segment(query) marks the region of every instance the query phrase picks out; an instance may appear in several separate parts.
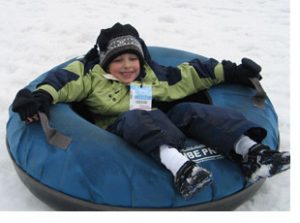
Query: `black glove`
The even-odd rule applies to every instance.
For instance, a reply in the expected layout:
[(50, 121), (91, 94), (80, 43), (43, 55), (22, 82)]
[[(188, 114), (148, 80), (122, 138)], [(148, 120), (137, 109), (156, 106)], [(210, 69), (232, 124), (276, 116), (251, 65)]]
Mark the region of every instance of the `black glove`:
[(53, 100), (51, 95), (47, 92), (42, 90), (38, 90), (33, 92), (27, 89), (21, 89), (17, 94), (13, 102), (12, 106), (12, 110), (15, 112), (19, 113), (20, 117), (22, 121), (27, 121), (27, 117), (32, 117), (40, 111), (43, 112), (49, 117), (49, 110), (52, 100)]
[(225, 82), (237, 84), (247, 85), (246, 86), (254, 88), (253, 84), (252, 83), (249, 79), (250, 78), (257, 78), (261, 81), (262, 77), (259, 73), (261, 72), (261, 66), (257, 64), (253, 61), (252, 60), (247, 58), (243, 58), (241, 64), (237, 66), (236, 63), (233, 63), (230, 61), (223, 60), (222, 63), (223, 65)]

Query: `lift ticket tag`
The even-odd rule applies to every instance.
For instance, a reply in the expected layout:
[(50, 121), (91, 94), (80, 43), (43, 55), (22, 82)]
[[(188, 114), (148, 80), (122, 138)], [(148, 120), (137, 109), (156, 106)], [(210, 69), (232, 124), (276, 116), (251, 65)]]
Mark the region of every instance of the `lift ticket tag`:
[(152, 109), (152, 86), (150, 85), (141, 85), (136, 83), (132, 83), (130, 86), (130, 110), (138, 109), (141, 110), (151, 111)]

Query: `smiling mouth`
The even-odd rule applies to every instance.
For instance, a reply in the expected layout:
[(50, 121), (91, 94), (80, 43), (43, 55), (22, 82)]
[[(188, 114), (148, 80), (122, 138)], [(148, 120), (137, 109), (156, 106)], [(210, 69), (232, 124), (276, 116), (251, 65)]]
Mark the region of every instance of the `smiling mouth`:
[(135, 73), (133, 72), (122, 72), (121, 75), (123, 76), (127, 76), (125, 77), (130, 76), (131, 76)]

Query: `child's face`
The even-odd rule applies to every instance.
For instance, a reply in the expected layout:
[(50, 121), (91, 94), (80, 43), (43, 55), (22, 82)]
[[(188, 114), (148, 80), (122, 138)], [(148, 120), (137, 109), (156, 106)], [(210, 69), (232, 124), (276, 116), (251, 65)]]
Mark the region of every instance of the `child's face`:
[(108, 72), (116, 78), (121, 82), (125, 84), (129, 84), (136, 79), (140, 72), (140, 64), (138, 56), (134, 54), (130, 53), (124, 53), (126, 54), (122, 54), (114, 59), (112, 61), (108, 66)]

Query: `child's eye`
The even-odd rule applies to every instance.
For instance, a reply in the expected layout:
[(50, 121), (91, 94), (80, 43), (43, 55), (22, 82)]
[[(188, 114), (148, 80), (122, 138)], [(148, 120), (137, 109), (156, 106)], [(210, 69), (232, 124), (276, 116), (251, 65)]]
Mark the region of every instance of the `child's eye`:
[(129, 59), (133, 61), (138, 60), (138, 57), (134, 56), (129, 58)]
[(122, 61), (122, 58), (117, 58), (115, 59), (111, 62), (118, 63)]

